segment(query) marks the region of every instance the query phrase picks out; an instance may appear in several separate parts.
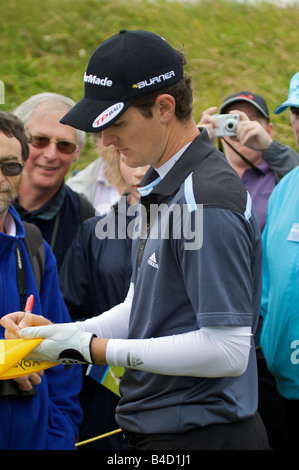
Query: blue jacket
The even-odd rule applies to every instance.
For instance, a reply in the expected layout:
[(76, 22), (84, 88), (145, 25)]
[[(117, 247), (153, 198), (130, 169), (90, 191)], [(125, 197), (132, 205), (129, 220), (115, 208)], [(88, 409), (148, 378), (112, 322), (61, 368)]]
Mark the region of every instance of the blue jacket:
[[(42, 377), (42, 383), (36, 387), (37, 393), (35, 397), (15, 398), (0, 397), (0, 449), (7, 450), (68, 450), (73, 449), (82, 417), (82, 413), (78, 398), (81, 387), (82, 378), (81, 365), (65, 370), (64, 366), (56, 366), (45, 371)], [(10, 207), (9, 212), (14, 218), (16, 225), (16, 238), (0, 232), (0, 300), (1, 316), (20, 310), (20, 303), (16, 280), (16, 266), (15, 249), (18, 241), (24, 260), (27, 288), (27, 295), (33, 294), (35, 298), (33, 313), (42, 315), (57, 323), (71, 321), (59, 290), (56, 261), (47, 243), (45, 241), (45, 268), (41, 291), (39, 295), (28, 255), (23, 241), (25, 233), (23, 226), (14, 208)], [(4, 337), (4, 330), (0, 325), (0, 333), (2, 340)]]
[[(269, 370), (275, 377), (279, 393), (287, 399), (299, 399), (299, 165), (282, 179), (274, 190), (269, 200), (267, 222), (263, 234), (263, 273), (262, 314), (264, 318), (261, 334), (261, 345)], [(294, 224), (298, 224), (298, 231), (294, 230)]]

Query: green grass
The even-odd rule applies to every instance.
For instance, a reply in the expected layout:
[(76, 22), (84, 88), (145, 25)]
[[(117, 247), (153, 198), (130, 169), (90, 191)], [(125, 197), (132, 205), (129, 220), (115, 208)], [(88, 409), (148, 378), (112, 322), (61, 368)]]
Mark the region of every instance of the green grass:
[[(100, 43), (123, 28), (130, 29), (146, 29), (162, 35), (176, 48), (183, 48), (187, 55), (186, 71), (192, 75), (194, 92), (194, 119), (199, 120), (203, 110), (212, 105), (219, 106), (225, 96), (236, 91), (250, 90), (263, 95), (268, 104), (275, 127), (275, 138), (296, 148), (289, 122), (289, 112), (276, 116), (272, 110), (287, 98), (289, 80), (293, 74), (299, 70), (298, 52), (299, 6), (283, 7), (260, 1), (240, 3), (236, 1), (220, 0), (176, 1), (154, 0), (42, 0), (11, 0), (0, 4), (0, 48), (1, 52), (0, 77), (5, 86), (5, 104), (0, 106), (8, 112), (33, 94), (49, 91), (65, 94), (77, 101), (83, 96), (83, 75), (91, 54)], [(95, 155), (89, 142), (75, 167), (84, 167)]]

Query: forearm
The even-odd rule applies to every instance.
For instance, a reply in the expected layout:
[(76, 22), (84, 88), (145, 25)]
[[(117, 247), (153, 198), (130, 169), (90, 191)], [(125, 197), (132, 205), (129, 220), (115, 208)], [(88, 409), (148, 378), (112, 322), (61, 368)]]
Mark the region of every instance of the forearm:
[(92, 339), (91, 346), (91, 356), (94, 364), (97, 365), (105, 365), (107, 364), (106, 355), (107, 345), (109, 340), (107, 339), (99, 338), (95, 337)]
[(92, 358), (95, 364), (106, 364), (127, 367), (165, 375), (178, 375), (204, 377), (239, 376), (246, 370), (250, 348), (251, 338), (250, 327), (210, 327), (183, 334), (164, 337), (138, 340), (105, 340), (97, 338), (92, 339)]

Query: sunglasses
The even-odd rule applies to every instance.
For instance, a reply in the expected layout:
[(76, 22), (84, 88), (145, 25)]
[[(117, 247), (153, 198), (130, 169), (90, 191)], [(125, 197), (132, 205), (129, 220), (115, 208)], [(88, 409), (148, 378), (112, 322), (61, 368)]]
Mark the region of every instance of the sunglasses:
[(20, 175), (25, 165), (18, 162), (6, 162), (1, 164), (0, 163), (0, 168), (3, 175), (6, 176), (15, 176)]
[(58, 151), (62, 153), (69, 154), (73, 153), (74, 151), (78, 149), (78, 146), (74, 143), (67, 141), (63, 140), (59, 140), (57, 141), (44, 136), (31, 136), (30, 143), (33, 147), (41, 149), (43, 149), (49, 146), (51, 142), (55, 142)]

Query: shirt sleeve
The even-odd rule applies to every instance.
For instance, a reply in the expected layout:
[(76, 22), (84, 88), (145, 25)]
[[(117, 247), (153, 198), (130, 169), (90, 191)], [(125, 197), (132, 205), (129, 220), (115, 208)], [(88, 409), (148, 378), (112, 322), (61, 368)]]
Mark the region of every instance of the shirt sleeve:
[(279, 180), (299, 164), (299, 154), (294, 151), (291, 147), (283, 145), (274, 139), (272, 143), (269, 147), (262, 155), (263, 160), (267, 163), (271, 170), (275, 172)]
[[(202, 237), (203, 241), (202, 248), (195, 250), (185, 250), (184, 240), (174, 240), (177, 257), (180, 261), (180, 268), (186, 289), (192, 308), (195, 313), (198, 327), (223, 326), (253, 326), (254, 299), (253, 294), (254, 275), (252, 266), (250, 262), (254, 245), (259, 240), (254, 240), (254, 232), (249, 221), (252, 216), (248, 207), (249, 216), (245, 216), (238, 212), (215, 207), (210, 207), (203, 210)], [(248, 205), (252, 202), (248, 194)]]
[(129, 320), (134, 292), (134, 284), (131, 283), (125, 300), (111, 309), (98, 316), (88, 319), (82, 322), (74, 322), (77, 326), (87, 332), (90, 332), (101, 338), (127, 338), (129, 325)]
[(249, 353), (251, 345), (251, 327), (205, 327), (198, 330), (183, 334), (164, 337), (138, 340), (109, 340), (106, 352), (106, 359), (109, 365), (120, 366), (137, 369), (153, 373), (168, 375), (206, 377), (238, 376), (245, 372), (248, 362)]

